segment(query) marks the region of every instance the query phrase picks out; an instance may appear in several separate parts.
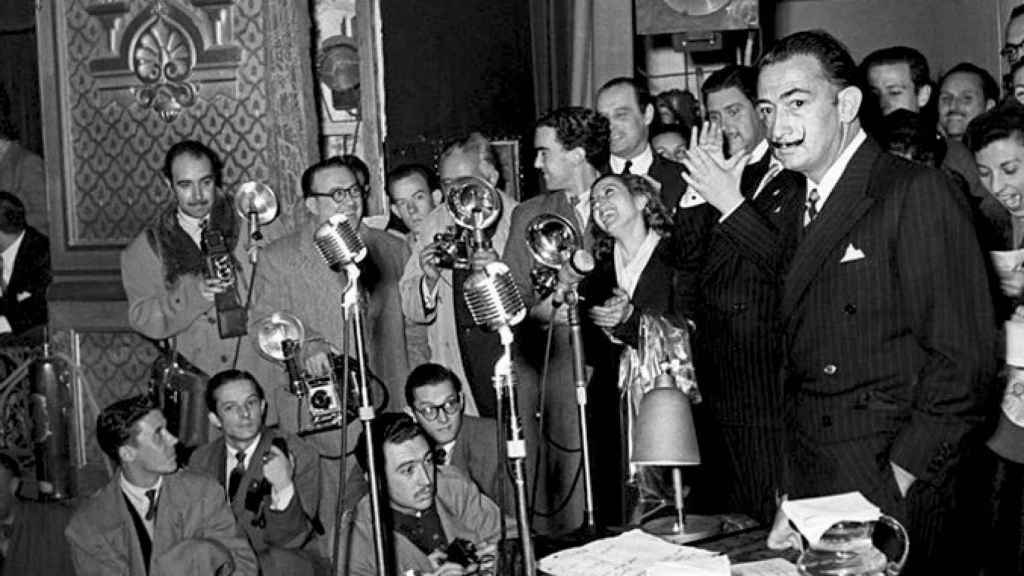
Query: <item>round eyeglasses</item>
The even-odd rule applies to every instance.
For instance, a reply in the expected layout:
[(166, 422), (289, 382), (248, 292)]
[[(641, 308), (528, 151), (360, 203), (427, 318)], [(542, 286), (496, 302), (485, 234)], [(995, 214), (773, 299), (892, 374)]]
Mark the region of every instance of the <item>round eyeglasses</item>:
[(451, 416), (461, 410), (463, 401), (461, 393), (459, 393), (454, 396), (449, 398), (442, 405), (421, 405), (414, 407), (415, 411), (428, 421), (436, 420), (439, 416), (442, 410), (446, 415)]

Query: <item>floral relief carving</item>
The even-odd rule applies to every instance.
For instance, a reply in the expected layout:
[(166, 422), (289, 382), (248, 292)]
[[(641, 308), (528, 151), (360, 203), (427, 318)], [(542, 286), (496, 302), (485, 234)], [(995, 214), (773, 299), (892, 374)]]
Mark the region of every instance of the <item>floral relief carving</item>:
[(146, 108), (153, 108), (165, 122), (173, 120), (183, 107), (191, 107), (196, 101), (197, 87), (188, 80), (195, 62), (195, 51), (184, 32), (172, 22), (167, 21), (162, 13), (143, 30), (134, 48), (132, 58), (135, 74), (144, 85), (134, 90), (139, 103)]

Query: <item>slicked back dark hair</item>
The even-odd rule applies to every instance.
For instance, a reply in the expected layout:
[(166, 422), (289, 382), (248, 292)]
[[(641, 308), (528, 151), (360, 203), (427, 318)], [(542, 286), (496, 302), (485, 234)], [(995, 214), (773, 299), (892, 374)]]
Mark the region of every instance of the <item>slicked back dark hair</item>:
[(389, 199), (391, 198), (391, 188), (396, 182), (418, 175), (422, 177), (427, 186), (429, 193), (437, 188), (436, 180), (430, 169), (421, 164), (403, 164), (388, 172), (386, 180), (386, 189)]
[(739, 89), (749, 100), (752, 104), (757, 102), (757, 70), (751, 67), (739, 65), (729, 65), (714, 72), (706, 79), (701, 88), (702, 97), (706, 108), (709, 94), (733, 88)]
[(316, 175), (319, 171), (331, 168), (344, 168), (350, 171), (354, 178), (358, 178), (355, 169), (343, 159), (338, 156), (333, 156), (322, 160), (312, 165), (305, 170), (301, 177), (301, 185), (303, 198), (309, 198), (313, 192), (312, 187), (312, 183)]
[(184, 140), (174, 144), (166, 153), (162, 170), (166, 179), (173, 187), (173, 163), (178, 157), (186, 155), (196, 158), (207, 158), (210, 162), (214, 177), (215, 184), (218, 188), (222, 188), (223, 164), (219, 155), (206, 145), (198, 141), (192, 140)]
[(623, 76), (614, 78), (604, 83), (597, 92), (598, 96), (603, 92), (613, 87), (624, 86), (631, 88), (636, 99), (640, 113), (643, 114), (648, 106), (654, 106), (654, 100), (646, 84), (641, 81), (631, 77), (627, 77)]
[(979, 81), (981, 85), (983, 97), (987, 100), (992, 100), (999, 103), (1000, 92), (998, 84), (992, 75), (986, 70), (970, 62), (961, 62), (956, 65), (946, 72), (941, 78), (939, 82), (939, 86), (940, 90), (945, 81), (952, 75), (958, 73), (970, 74), (975, 76)]
[(96, 430), (97, 442), (105, 454), (115, 463), (120, 463), (119, 448), (133, 440), (137, 434), (136, 424), (157, 407), (150, 397), (143, 395), (139, 395), (117, 401), (104, 409), (97, 418)]
[[(412, 417), (404, 413), (386, 412), (380, 414), (373, 420), (371, 425), (377, 446), (374, 447), (378, 455), (383, 455), (383, 445), (387, 443), (396, 444), (401, 444), (420, 436), (427, 440), (428, 446), (432, 446), (430, 439), (426, 433)], [(360, 433), (356, 446), (356, 458), (359, 465), (364, 471), (368, 473), (368, 463), (366, 453), (366, 436), (365, 431)], [(383, 458), (380, 458), (381, 470), (385, 469)]]
[(350, 168), (357, 181), (364, 190), (365, 195), (365, 188), (369, 186), (370, 182), (370, 173), (369, 168), (363, 160), (357, 156), (352, 154), (345, 154), (340, 156), (341, 161)]
[(1012, 20), (1023, 15), (1024, 15), (1024, 4), (1019, 4), (1013, 8), (1009, 16), (1009, 20)]
[(0, 190), (0, 232), (8, 234), (18, 234), (27, 227), (26, 216), (26, 209), (21, 199), (9, 192)]
[(408, 406), (412, 407), (415, 399), (414, 394), (415, 390), (421, 387), (440, 384), (444, 382), (451, 382), (456, 392), (461, 392), (462, 388), (462, 382), (455, 373), (446, 367), (435, 363), (425, 363), (416, 367), (408, 376), (404, 390), (405, 399)]
[(847, 47), (829, 33), (819, 29), (794, 33), (779, 40), (760, 59), (758, 65), (759, 72), (763, 71), (765, 67), (782, 62), (801, 55), (812, 57), (818, 61), (827, 80), (841, 89), (851, 86), (859, 86), (859, 70)]
[(861, 69), (865, 79), (866, 79), (871, 68), (876, 66), (906, 64), (910, 71), (911, 79), (916, 89), (931, 85), (930, 69), (926, 57), (919, 51), (909, 46), (893, 46), (874, 51), (864, 58), (861, 64)]
[(1012, 139), (1024, 146), (1024, 106), (1013, 99), (1009, 99), (998, 106), (979, 115), (970, 122), (964, 136), (964, 143), (972, 152), (976, 154), (990, 144), (1005, 139)]
[(231, 382), (241, 380), (250, 382), (260, 400), (265, 400), (265, 393), (255, 376), (249, 372), (236, 369), (229, 369), (217, 373), (208, 380), (205, 391), (205, 400), (209, 413), (216, 414), (217, 405), (216, 392), (223, 386)]
[(610, 125), (608, 120), (593, 109), (571, 106), (557, 109), (547, 113), (537, 121), (536, 128), (549, 127), (555, 130), (556, 138), (566, 151), (578, 148), (583, 149), (588, 163), (597, 170), (602, 170), (608, 164), (609, 154)]

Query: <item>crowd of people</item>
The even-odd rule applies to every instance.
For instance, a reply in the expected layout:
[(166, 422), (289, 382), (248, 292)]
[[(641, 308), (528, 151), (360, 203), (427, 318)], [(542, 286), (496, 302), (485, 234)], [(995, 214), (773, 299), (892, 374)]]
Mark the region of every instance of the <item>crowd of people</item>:
[[(628, 423), (635, 418), (636, 367), (654, 330), (684, 333), (691, 349), (655, 365), (679, 379), (696, 379), (694, 412), (703, 465), (686, 476), (691, 511), (743, 514), (770, 527), (783, 500), (856, 491), (907, 526), (912, 545), (906, 574), (1011, 574), (1024, 570), (1024, 546), (993, 536), (990, 474), (1019, 478), (1024, 445), (988, 441), (1000, 417), (1024, 428), (1024, 416), (1000, 403), (1010, 370), (1004, 364), (1003, 321), (1024, 321), (1022, 266), (999, 267), (989, 253), (1012, 254), (1024, 240), (1024, 8), (1013, 11), (1007, 30), (1005, 98), (990, 73), (968, 62), (955, 65), (933, 83), (925, 56), (911, 47), (884, 47), (857, 63), (841, 43), (825, 31), (798, 32), (771, 44), (754, 68), (731, 64), (707, 77), (697, 99), (681, 91), (653, 98), (638, 78), (611, 78), (595, 93), (595, 108), (561, 107), (538, 118), (531, 139), (545, 193), (519, 202), (505, 192), (497, 156), (487, 139), (476, 132), (446, 146), (433, 169), (409, 163), (387, 171), (386, 190), (392, 214), (387, 230), (367, 225), (368, 169), (357, 157), (333, 157), (312, 164), (301, 177), (302, 213), (291, 232), (274, 222), (254, 240), (225, 186), (219, 153), (197, 140), (177, 142), (167, 151), (162, 175), (176, 200), (122, 252), (121, 267), (132, 327), (147, 338), (169, 341), (184, 365), (207, 377), (204, 400), (213, 440), (182, 448), (154, 397), (125, 398), (101, 410), (96, 440), (118, 470), (107, 486), (79, 506), (66, 531), (76, 574), (376, 574), (368, 452), (377, 451), (389, 553), (396, 573), (469, 574), (515, 530), (515, 500), (495, 421), (504, 408), (491, 380), (503, 347), (499, 335), (477, 326), (465, 300), (467, 278), (495, 261), (504, 261), (528, 310), (511, 349), (524, 436), (530, 525), (535, 534), (560, 535), (584, 524), (586, 509), (570, 321), (563, 290), (538, 291), (528, 229), (537, 216), (557, 215), (569, 225), (596, 265), (579, 283), (596, 513), (600, 526), (622, 526), (636, 521)], [(322, 222), (340, 214), (368, 247), (358, 275), (366, 367), (378, 385), (371, 447), (355, 413), (333, 426), (308, 428), (302, 421), (310, 399), (295, 396), (294, 374), (259, 352), (255, 336), (272, 313), (293, 314), (306, 328), (296, 362), (304, 380), (338, 373), (355, 335), (341, 313), (351, 279), (326, 265), (313, 239)], [(498, 190), (502, 213), (460, 263), (452, 264), (450, 237), (461, 233), (443, 199), (466, 176)], [(15, 197), (0, 192), (0, 249), (28, 252), (34, 238)], [(234, 291), (249, 307), (245, 334), (224, 338), (218, 298)], [(9, 307), (6, 294), (20, 290), (2, 267), (0, 325), (17, 326), (28, 306)], [(211, 230), (226, 244), (232, 279), (207, 271)], [(963, 553), (964, 541), (986, 550), (985, 561)]]

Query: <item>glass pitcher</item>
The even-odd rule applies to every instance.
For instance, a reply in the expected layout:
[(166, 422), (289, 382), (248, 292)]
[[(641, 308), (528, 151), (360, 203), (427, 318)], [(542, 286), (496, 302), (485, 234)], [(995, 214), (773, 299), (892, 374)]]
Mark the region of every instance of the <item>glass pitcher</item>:
[(879, 518), (878, 522), (886, 525), (893, 533), (901, 545), (902, 552), (898, 560), (891, 560), (873, 544), (872, 536), (876, 522), (839, 522), (827, 530), (818, 543), (805, 551), (798, 560), (797, 567), (800, 575), (807, 576), (896, 576), (901, 572), (908, 556), (909, 548), (909, 539), (905, 528), (894, 518), (884, 515)]

